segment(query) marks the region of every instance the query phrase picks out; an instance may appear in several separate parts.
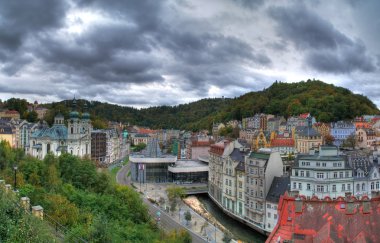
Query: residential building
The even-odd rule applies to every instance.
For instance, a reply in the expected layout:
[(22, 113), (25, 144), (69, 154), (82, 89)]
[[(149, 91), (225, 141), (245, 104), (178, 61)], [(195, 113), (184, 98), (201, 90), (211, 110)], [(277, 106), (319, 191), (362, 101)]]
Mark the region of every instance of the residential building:
[(279, 216), (278, 213), (278, 206), (280, 199), (280, 197), (284, 195), (286, 191), (290, 191), (290, 178), (287, 176), (283, 176), (281, 177), (274, 177), (273, 181), (271, 185), (268, 193), (266, 197), (266, 207), (265, 205), (266, 210), (265, 225), (266, 231), (271, 232), (277, 224)]
[(323, 199), (326, 195), (332, 198), (336, 198), (340, 196), (345, 196), (345, 193), (349, 192), (353, 193), (353, 175), (351, 166), (349, 164), (346, 156), (339, 155), (338, 147), (332, 146), (319, 146), (319, 153), (311, 149), (308, 155), (303, 154), (297, 156), (290, 178), (292, 191), (297, 191), (302, 195), (309, 197), (316, 196)]
[(14, 110), (7, 110), (3, 111), (0, 111), (0, 118), (7, 118), (20, 119), (20, 115), (18, 111)]
[(249, 156), (246, 157), (245, 164), (246, 183), (245, 196), (245, 218), (250, 224), (254, 228), (258, 230), (266, 230), (265, 219), (266, 210), (265, 206), (266, 206), (265, 200), (268, 194), (270, 187), (275, 176), (279, 177), (283, 175), (283, 163), (279, 152), (272, 152), (260, 151), (258, 152), (251, 152)]
[(314, 148), (319, 146), (323, 144), (323, 139), (320, 133), (319, 133), (313, 128), (312, 128), (311, 125), (304, 127), (296, 127), (295, 135), (296, 141), (296, 152), (299, 153), (308, 153), (311, 148)]
[(210, 146), (209, 169), (209, 179), (208, 181), (209, 193), (208, 193), (211, 198), (221, 205), (223, 205), (222, 197), (223, 183), (223, 167), (224, 161), (227, 156), (227, 151), (226, 147), (231, 143), (227, 140), (223, 140)]
[(247, 152), (243, 145), (238, 142), (238, 140), (234, 140), (236, 141), (230, 143), (226, 149), (226, 156), (223, 163), (223, 172), (222, 179), (223, 183), (222, 192), (223, 204), (222, 202), (223, 207), (229, 211), (233, 214), (237, 214), (239, 211), (243, 212), (243, 204), (237, 204), (238, 196), (237, 191), (238, 185), (236, 168), (240, 163), (244, 163), (245, 158), (244, 158)]
[(374, 130), (373, 129), (357, 128), (356, 133), (355, 131), (356, 136), (357, 146), (358, 148), (367, 149), (374, 149), (376, 141), (376, 135)]
[(14, 138), (15, 136), (12, 130), (12, 129), (11, 125), (6, 123), (1, 123), (0, 121), (0, 141), (4, 141), (8, 143), (12, 147), (14, 147)]
[(335, 139), (333, 144), (336, 146), (342, 146), (344, 141), (351, 135), (355, 135), (355, 131), (356, 131), (355, 125), (351, 122), (345, 121), (337, 121), (339, 122), (331, 123), (331, 126), (330, 135), (334, 137), (334, 139)]
[(133, 145), (137, 145), (141, 143), (146, 144), (150, 141), (151, 137), (151, 136), (147, 134), (143, 134), (139, 133), (137, 134), (135, 134), (132, 138), (132, 143)]

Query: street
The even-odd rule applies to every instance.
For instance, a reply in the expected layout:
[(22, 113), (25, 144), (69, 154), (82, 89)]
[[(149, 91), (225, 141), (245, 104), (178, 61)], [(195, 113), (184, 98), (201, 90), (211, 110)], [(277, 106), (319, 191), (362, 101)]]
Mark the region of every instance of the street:
[[(181, 225), (173, 219), (165, 212), (155, 205), (154, 205), (148, 201), (145, 197), (143, 197), (143, 201), (148, 207), (150, 215), (154, 218), (157, 218), (156, 214), (158, 211), (161, 213), (160, 218), (160, 226), (167, 232), (168, 232), (175, 229), (184, 229), (188, 231), (192, 238), (192, 242), (197, 243), (202, 243), (206, 242), (205, 240), (196, 234)], [(129, 177), (128, 179), (126, 175), (127, 175), (129, 171), (129, 162), (127, 165), (122, 167), (118, 172), (116, 176), (117, 183), (124, 185), (130, 185), (131, 187), (131, 182)]]

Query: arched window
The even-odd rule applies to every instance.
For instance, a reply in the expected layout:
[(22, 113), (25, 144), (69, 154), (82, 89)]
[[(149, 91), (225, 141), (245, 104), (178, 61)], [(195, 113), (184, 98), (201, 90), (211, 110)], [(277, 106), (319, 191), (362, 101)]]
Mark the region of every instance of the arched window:
[(365, 191), (365, 183), (362, 183), (362, 191)]
[(374, 190), (374, 182), (371, 182), (371, 190)]
[(360, 191), (360, 184), (357, 184), (356, 186), (356, 190), (359, 191)]
[(379, 189), (379, 181), (377, 181), (376, 184), (376, 189)]

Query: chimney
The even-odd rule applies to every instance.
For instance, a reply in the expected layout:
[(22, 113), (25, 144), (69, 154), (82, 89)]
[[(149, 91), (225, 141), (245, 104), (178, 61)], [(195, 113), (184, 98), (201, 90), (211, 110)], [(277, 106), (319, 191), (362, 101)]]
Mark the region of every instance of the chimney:
[(303, 200), (302, 202), (301, 198), (297, 197), (295, 200), (295, 212), (298, 213), (302, 213), (303, 209), (302, 211), (303, 205)]

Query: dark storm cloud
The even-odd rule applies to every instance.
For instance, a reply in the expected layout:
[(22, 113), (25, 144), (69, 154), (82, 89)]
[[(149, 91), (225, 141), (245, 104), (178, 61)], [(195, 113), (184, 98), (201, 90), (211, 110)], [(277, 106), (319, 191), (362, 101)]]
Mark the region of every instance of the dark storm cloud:
[(368, 72), (372, 72), (376, 70), (373, 62), (373, 58), (366, 53), (366, 49), (360, 40), (354, 41), (339, 31), (329, 22), (307, 8), (303, 4), (299, 4), (288, 7), (271, 7), (268, 11), (270, 16), (277, 22), (277, 26), (276, 30), (279, 36), (286, 40), (293, 42), (296, 48), (306, 53), (305, 61), (312, 68), (322, 72), (341, 73), (347, 73), (355, 71)]
[(373, 63), (373, 59), (365, 54), (365, 47), (361, 45), (354, 45), (346, 47), (343, 46), (339, 52), (319, 51), (310, 51), (306, 56), (306, 63), (317, 70), (325, 72), (338, 73), (349, 73), (356, 70), (364, 72), (371, 72), (375, 71), (375, 67)]
[(13, 0), (11, 1), (0, 1), (0, 46), (7, 49), (14, 50), (21, 46), (28, 35), (33, 33), (60, 26), (62, 23), (62, 18), (65, 14), (67, 7), (65, 1), (59, 0), (35, 0), (31, 1)]

